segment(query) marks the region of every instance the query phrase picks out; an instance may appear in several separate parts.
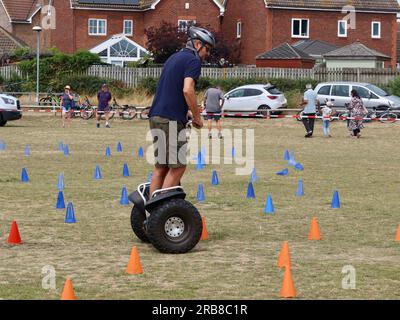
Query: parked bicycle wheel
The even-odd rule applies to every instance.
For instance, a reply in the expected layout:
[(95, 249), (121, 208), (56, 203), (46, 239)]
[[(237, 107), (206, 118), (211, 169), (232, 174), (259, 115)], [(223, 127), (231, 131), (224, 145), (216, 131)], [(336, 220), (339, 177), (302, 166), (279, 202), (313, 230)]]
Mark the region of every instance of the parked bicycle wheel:
[(383, 123), (395, 123), (397, 120), (397, 115), (395, 113), (389, 112), (384, 114), (380, 117), (380, 121)]
[(82, 118), (82, 119), (87, 120), (91, 119), (94, 116), (94, 112), (93, 107), (89, 106), (87, 108), (86, 106), (83, 110), (82, 109), (80, 114)]
[(145, 120), (149, 119), (149, 116), (148, 116), (150, 109), (150, 107), (147, 107), (141, 111), (140, 115), (140, 119)]
[(130, 120), (134, 119), (137, 115), (137, 109), (134, 107), (128, 107), (122, 111), (122, 119), (125, 120)]

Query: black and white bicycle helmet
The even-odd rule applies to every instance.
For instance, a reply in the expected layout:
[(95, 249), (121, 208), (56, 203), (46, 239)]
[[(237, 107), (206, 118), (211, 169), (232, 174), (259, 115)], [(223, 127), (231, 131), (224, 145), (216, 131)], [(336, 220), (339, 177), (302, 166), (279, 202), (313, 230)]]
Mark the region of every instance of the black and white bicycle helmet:
[(207, 44), (213, 47), (215, 47), (215, 38), (213, 34), (207, 30), (203, 28), (191, 26), (188, 30), (188, 36), (190, 40), (200, 40), (203, 44), (203, 45)]

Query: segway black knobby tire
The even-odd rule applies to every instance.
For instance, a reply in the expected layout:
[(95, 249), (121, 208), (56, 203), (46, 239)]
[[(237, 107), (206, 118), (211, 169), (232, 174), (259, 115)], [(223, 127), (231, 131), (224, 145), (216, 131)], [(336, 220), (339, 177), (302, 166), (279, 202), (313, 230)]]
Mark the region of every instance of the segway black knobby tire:
[[(200, 240), (202, 232), (202, 219), (197, 209), (190, 203), (182, 199), (178, 199), (174, 198), (166, 201), (152, 210), (147, 221), (147, 237), (156, 249), (163, 253), (179, 254), (186, 253), (193, 249), (198, 243)], [(173, 238), (168, 235), (165, 229), (167, 221), (171, 218), (176, 218), (181, 219), (184, 223), (184, 232), (178, 237)]]
[(145, 213), (140, 210), (135, 206), (132, 210), (131, 215), (131, 226), (134, 233), (140, 240), (146, 243), (150, 243), (145, 226), (146, 217), (146, 213)]

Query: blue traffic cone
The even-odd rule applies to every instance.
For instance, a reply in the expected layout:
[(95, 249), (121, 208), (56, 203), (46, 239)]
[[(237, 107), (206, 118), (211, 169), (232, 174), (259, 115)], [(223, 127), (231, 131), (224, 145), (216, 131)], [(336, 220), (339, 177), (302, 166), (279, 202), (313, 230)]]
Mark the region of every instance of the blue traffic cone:
[(216, 170), (213, 170), (212, 175), (212, 185), (219, 185), (219, 181), (218, 176)]
[(56, 209), (65, 209), (65, 205), (63, 193), (62, 191), (59, 191), (57, 199)]
[(197, 157), (197, 161), (196, 168), (198, 170), (203, 170), (204, 168), (204, 158), (201, 152), (199, 152)]
[(64, 155), (67, 156), (69, 155), (69, 149), (68, 145), (64, 145)]
[(67, 208), (65, 219), (65, 223), (76, 223), (75, 215), (73, 206), (72, 202), (69, 202)]
[(301, 180), (298, 181), (298, 186), (296, 192), (296, 196), (304, 196), (304, 194), (303, 181)]
[(285, 169), (281, 171), (276, 173), (278, 175), (283, 176), (287, 176), (289, 173), (289, 171), (286, 167)]
[(129, 205), (129, 203), (127, 191), (126, 187), (124, 186), (122, 189), (121, 197), (120, 202), (121, 205)]
[(118, 142), (117, 148), (117, 152), (122, 152), (122, 146), (120, 142)]
[(99, 180), (102, 179), (101, 171), (99, 166), (97, 164), (95, 171), (94, 178), (95, 180)]
[(256, 172), (256, 168), (253, 168), (253, 170), (251, 174), (251, 182), (255, 182), (258, 181), (257, 173)]
[(197, 200), (199, 201), (203, 201), (205, 200), (205, 196), (203, 186), (204, 185), (200, 184), (198, 185)]
[(249, 182), (247, 190), (247, 198), (249, 199), (253, 199), (255, 198), (255, 194), (254, 189), (252, 182)]
[(144, 156), (144, 151), (142, 147), (139, 147), (138, 153), (138, 157), (141, 158), (145, 157)]
[(64, 184), (64, 175), (62, 172), (59, 176), (57, 184), (57, 189), (60, 191), (64, 190), (65, 185)]
[(6, 146), (5, 142), (2, 140), (0, 140), (0, 151), (1, 151), (5, 150)]
[(149, 172), (147, 176), (147, 182), (150, 183), (152, 179), (153, 173), (151, 172)]
[(106, 147), (106, 152), (105, 153), (106, 157), (111, 157), (111, 152), (110, 147)]
[(25, 146), (24, 155), (26, 156), (30, 156), (30, 146), (28, 145)]
[(289, 161), (290, 159), (289, 151), (286, 149), (284, 155), (284, 160)]
[(236, 151), (235, 147), (232, 147), (232, 158), (235, 158), (236, 156)]
[(129, 169), (127, 163), (124, 163), (123, 170), (123, 175), (124, 177), (128, 177), (130, 176), (129, 171)]
[(264, 211), (264, 213), (268, 214), (272, 214), (276, 212), (275, 211), (272, 199), (270, 195), (271, 194), (268, 194), (266, 203)]
[(338, 191), (334, 191), (334, 192), (331, 204), (331, 208), (336, 209), (341, 207), (340, 202), (339, 195)]
[(295, 166), (297, 162), (296, 162), (294, 154), (294, 152), (293, 150), (290, 154), (290, 157), (288, 161), (288, 165), (291, 166)]
[(294, 167), (296, 169), (294, 170), (303, 171), (304, 170), (304, 166), (303, 168), (302, 164), (298, 163), (296, 163)]
[(29, 181), (28, 173), (27, 172), (26, 168), (22, 168), (21, 179), (22, 182), (24, 183), (28, 183)]
[(59, 151), (64, 151), (64, 144), (65, 143), (61, 142), (59, 144)]

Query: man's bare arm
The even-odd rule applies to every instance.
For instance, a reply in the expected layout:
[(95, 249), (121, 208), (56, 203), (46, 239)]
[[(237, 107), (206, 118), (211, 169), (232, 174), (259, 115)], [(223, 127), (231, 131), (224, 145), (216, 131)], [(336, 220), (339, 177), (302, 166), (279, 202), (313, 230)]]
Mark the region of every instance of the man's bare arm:
[(193, 119), (194, 123), (201, 127), (203, 126), (202, 121), (200, 115), (200, 109), (197, 103), (197, 98), (195, 92), (195, 80), (189, 77), (184, 79), (184, 84), (183, 93), (187, 104), (189, 108), (193, 115)]

